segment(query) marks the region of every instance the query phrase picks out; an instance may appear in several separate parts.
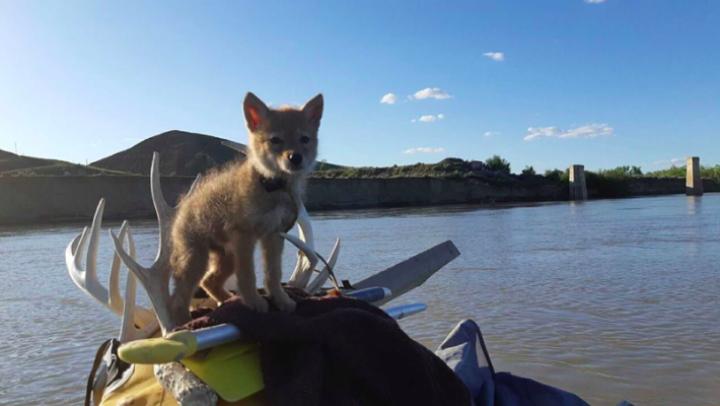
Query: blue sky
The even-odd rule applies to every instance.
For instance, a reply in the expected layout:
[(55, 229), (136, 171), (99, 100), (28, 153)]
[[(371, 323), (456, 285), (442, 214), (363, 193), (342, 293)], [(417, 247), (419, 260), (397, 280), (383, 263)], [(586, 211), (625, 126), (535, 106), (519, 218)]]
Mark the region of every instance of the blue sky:
[[(496, 153), (508, 159), (516, 172), (529, 164), (540, 170), (582, 163), (591, 169), (630, 164), (649, 170), (670, 166), (671, 160), (699, 154), (704, 164), (720, 164), (720, 6), (714, 1), (617, 0), (473, 1), (256, 2), (36, 1), (0, 0), (0, 148), (25, 154), (81, 162), (92, 161), (131, 146), (149, 136), (172, 129), (200, 132), (244, 142), (247, 138), (241, 110), (242, 97), (249, 89), (271, 104), (302, 103), (318, 92), (325, 93), (326, 108), (321, 131), (321, 159), (348, 165), (385, 165), (437, 161), (448, 156), (482, 160)], [(394, 94), (394, 105), (379, 102), (388, 92)]]

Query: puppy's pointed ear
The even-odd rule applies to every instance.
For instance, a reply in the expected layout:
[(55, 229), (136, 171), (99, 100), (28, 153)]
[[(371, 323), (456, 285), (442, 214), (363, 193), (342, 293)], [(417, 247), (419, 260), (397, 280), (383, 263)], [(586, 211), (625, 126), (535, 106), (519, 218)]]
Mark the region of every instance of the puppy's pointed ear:
[(248, 129), (252, 132), (265, 125), (267, 121), (269, 109), (258, 97), (251, 92), (247, 92), (243, 105), (245, 117)]
[(302, 110), (305, 115), (310, 123), (315, 126), (319, 126), (322, 117), (323, 109), (324, 102), (322, 94), (318, 94), (304, 105)]

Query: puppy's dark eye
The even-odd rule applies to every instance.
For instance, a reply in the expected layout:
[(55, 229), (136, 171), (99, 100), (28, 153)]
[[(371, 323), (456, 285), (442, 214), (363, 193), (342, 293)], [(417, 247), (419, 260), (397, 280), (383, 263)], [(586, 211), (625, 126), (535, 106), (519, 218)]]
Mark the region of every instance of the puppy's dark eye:
[(307, 136), (301, 136), (300, 141), (302, 144), (306, 144), (310, 142), (310, 138)]
[(270, 140), (271, 144), (276, 145), (282, 144), (283, 141), (282, 140), (280, 137), (271, 137)]

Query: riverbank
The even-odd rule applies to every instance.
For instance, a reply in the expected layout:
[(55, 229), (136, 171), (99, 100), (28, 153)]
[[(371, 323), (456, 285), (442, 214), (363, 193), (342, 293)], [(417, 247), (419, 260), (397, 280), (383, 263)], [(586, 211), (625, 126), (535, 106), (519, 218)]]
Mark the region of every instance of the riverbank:
[[(568, 186), (566, 181), (539, 176), (512, 177), (421, 178), (313, 178), (309, 182), (305, 201), (309, 210), (361, 209), (385, 207), (404, 207), (458, 204), (485, 204), (523, 202), (562, 201), (568, 199)], [(150, 194), (148, 176), (34, 176), (29, 177), (0, 177), (0, 225), (25, 225), (85, 221), (91, 217), (100, 198), (106, 198), (105, 218), (111, 220), (155, 218)], [(684, 179), (672, 178), (628, 178), (613, 182), (587, 180), (590, 199), (626, 197), (685, 193)], [(193, 179), (189, 177), (163, 177), (162, 186), (168, 201), (175, 202), (187, 190)], [(720, 183), (713, 180), (704, 180), (705, 192), (720, 192)]]

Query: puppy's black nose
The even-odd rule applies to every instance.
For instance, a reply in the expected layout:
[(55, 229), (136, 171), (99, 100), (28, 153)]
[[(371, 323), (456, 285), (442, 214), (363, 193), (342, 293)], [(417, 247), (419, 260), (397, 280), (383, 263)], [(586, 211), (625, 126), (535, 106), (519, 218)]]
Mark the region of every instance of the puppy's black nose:
[(302, 155), (298, 153), (290, 153), (288, 156), (288, 158), (292, 165), (297, 166), (299, 166), (302, 162)]

